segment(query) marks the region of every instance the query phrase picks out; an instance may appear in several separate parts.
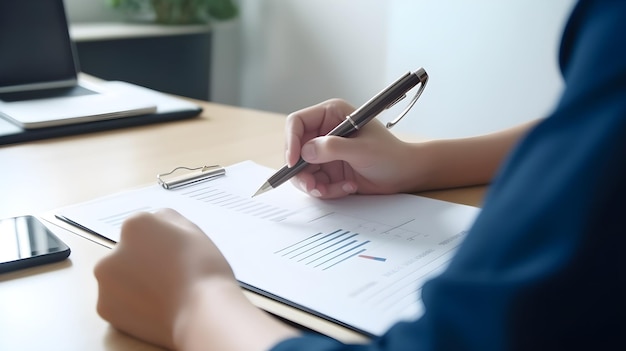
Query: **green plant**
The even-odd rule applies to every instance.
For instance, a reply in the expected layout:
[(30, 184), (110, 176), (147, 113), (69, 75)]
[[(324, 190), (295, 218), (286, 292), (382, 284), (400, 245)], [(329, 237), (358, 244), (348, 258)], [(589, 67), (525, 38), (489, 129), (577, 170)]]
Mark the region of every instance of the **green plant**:
[(177, 24), (208, 23), (212, 20), (226, 20), (234, 18), (238, 15), (238, 8), (232, 0), (106, 0), (111, 7), (119, 9), (128, 13), (138, 13), (144, 11), (151, 11), (154, 13), (156, 22), (166, 24)]

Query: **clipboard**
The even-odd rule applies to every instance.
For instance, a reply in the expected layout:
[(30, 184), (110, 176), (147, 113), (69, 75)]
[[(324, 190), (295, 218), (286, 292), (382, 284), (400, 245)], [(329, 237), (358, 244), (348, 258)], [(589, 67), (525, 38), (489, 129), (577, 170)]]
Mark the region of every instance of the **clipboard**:
[[(212, 165), (210, 166), (204, 166), (192, 168), (182, 166), (174, 168), (171, 172), (157, 174), (157, 183), (167, 190), (170, 190), (188, 185), (226, 175), (226, 169), (219, 165)], [(188, 172), (181, 173), (180, 170), (184, 170)], [(180, 173), (177, 175), (173, 174), (175, 173)]]
[[(159, 177), (169, 186), (168, 191), (156, 184), (61, 209), (55, 214), (57, 218), (114, 242), (121, 240), (119, 226), (126, 218), (139, 211), (150, 211), (166, 207), (177, 211), (210, 235), (237, 273), (237, 279), (242, 287), (289, 307), (342, 326), (367, 337), (380, 336), (395, 322), (420, 315), (419, 293), (410, 299), (404, 299), (432, 274), (438, 274), (461, 242), (480, 209), (407, 194), (347, 197), (338, 200), (319, 202), (291, 186), (285, 186), (259, 199), (252, 198), (258, 179), (270, 175), (275, 170), (247, 161), (226, 167), (229, 175), (218, 178), (221, 166), (176, 169)], [(360, 293), (367, 282), (376, 282), (376, 291), (368, 290), (367, 294), (382, 294), (383, 299), (367, 299)], [(169, 187), (170, 181), (185, 171), (181, 183), (171, 185), (196, 184), (180, 190)], [(385, 294), (397, 290), (397, 285), (409, 278), (413, 283), (405, 286), (400, 294)], [(386, 273), (400, 266), (401, 262), (410, 262), (409, 266), (401, 265), (403, 273), (389, 277)], [(335, 284), (333, 291), (318, 291), (313, 287)], [(424, 233), (439, 236), (436, 240), (422, 240)], [(420, 211), (405, 211), (416, 206)], [(328, 241), (323, 247), (318, 246), (322, 241)], [(269, 277), (267, 271), (276, 272)], [(339, 278), (343, 284), (335, 285)], [(116, 219), (103, 221), (104, 217)]]

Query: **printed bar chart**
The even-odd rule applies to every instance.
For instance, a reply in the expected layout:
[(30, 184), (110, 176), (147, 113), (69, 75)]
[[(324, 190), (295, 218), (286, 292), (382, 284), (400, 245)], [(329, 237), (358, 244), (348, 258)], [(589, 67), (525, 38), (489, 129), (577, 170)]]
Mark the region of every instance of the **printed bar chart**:
[(338, 229), (329, 233), (323, 233), (319, 232), (313, 235), (281, 249), (274, 253), (291, 260), (316, 268), (327, 270), (353, 257), (357, 256), (366, 251), (365, 246), (371, 241), (367, 240), (360, 240), (358, 233), (354, 233), (346, 230)]

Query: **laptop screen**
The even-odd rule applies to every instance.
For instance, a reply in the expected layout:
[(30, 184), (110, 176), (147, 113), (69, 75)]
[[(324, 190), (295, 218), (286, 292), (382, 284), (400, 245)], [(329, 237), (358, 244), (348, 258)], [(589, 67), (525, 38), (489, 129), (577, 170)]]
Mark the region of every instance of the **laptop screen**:
[(73, 55), (72, 45), (69, 34), (63, 0), (0, 0), (0, 92), (7, 92), (70, 86), (76, 83), (77, 69)]

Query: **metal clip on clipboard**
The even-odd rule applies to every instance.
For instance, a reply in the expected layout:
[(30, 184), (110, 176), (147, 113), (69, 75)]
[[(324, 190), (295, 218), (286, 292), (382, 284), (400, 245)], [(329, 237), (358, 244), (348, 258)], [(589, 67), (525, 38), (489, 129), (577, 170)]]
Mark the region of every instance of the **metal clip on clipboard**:
[[(218, 165), (213, 165), (211, 166), (205, 166), (193, 168), (183, 167), (178, 167), (167, 173), (157, 174), (157, 182), (165, 189), (169, 190), (191, 184), (206, 180), (225, 175), (226, 171), (224, 168)], [(176, 176), (172, 175), (179, 170), (186, 170), (190, 172), (183, 174)]]

